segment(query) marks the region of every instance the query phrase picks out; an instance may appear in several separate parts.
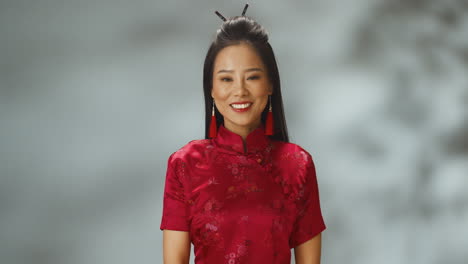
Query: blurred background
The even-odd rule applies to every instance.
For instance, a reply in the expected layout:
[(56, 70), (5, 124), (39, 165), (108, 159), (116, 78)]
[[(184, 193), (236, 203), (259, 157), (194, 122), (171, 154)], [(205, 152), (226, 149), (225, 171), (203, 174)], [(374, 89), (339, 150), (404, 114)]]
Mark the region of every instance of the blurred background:
[[(1, 263), (70, 264), (99, 263), (162, 263), (162, 233), (159, 229), (167, 157), (191, 140), (204, 138), (204, 117), (202, 85), (203, 60), (209, 45), (222, 21), (213, 12), (218, 10), (227, 17), (241, 14), (245, 1), (140, 0), (126, 1), (94, 0), (69, 1), (49, 0), (1, 0), (0, 5), (0, 249)], [(291, 141), (304, 147), (314, 158), (319, 184), (322, 209), (327, 228), (323, 235), (322, 263), (372, 264), (376, 263), (467, 264), (468, 250), (468, 0), (406, 0), (302, 1), (252, 0), (247, 12), (268, 30), (280, 71), (285, 112)]]

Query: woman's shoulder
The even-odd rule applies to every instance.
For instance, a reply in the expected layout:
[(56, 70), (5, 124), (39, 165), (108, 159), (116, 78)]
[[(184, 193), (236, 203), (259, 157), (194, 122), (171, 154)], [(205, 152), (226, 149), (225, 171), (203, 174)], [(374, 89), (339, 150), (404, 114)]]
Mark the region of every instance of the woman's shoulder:
[(300, 145), (295, 143), (287, 142), (275, 142), (274, 152), (272, 152), (273, 156), (273, 176), (276, 182), (280, 183), (283, 188), (283, 192), (289, 195), (288, 199), (297, 200), (299, 201), (303, 197), (307, 183), (314, 179), (315, 175), (315, 166), (310, 152)]
[(190, 157), (198, 157), (208, 148), (213, 147), (211, 139), (193, 139), (195, 140), (191, 140), (182, 146), (177, 149), (169, 156), (169, 161), (178, 159), (185, 160)]
[(291, 156), (304, 159), (311, 162), (312, 161), (312, 157), (311, 153), (302, 146), (298, 144), (291, 142), (278, 141), (274, 141), (273, 145), (275, 150), (276, 154), (284, 157), (285, 156)]

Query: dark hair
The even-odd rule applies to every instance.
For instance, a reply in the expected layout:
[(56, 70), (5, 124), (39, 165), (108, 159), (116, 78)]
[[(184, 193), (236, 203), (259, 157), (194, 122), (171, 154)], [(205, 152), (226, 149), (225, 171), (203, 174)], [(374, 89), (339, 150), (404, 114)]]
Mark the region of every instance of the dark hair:
[[(205, 139), (209, 139), (209, 132), (213, 103), (213, 99), (211, 95), (213, 80), (213, 75), (214, 61), (219, 51), (228, 46), (244, 43), (250, 44), (254, 48), (266, 67), (269, 79), (273, 87), (271, 98), (273, 117), (274, 131), (273, 135), (269, 136), (271, 139), (289, 142), (282, 100), (279, 73), (274, 53), (271, 46), (268, 41), (268, 33), (263, 27), (251, 18), (247, 16), (235, 16), (225, 21), (217, 31), (214, 39), (209, 48), (205, 58), (203, 74), (203, 80), (205, 103)], [(217, 110), (215, 105), (215, 111), (216, 121), (218, 126), (224, 122), (222, 115)], [(268, 103), (261, 115), (261, 120), (264, 125), (268, 109)]]

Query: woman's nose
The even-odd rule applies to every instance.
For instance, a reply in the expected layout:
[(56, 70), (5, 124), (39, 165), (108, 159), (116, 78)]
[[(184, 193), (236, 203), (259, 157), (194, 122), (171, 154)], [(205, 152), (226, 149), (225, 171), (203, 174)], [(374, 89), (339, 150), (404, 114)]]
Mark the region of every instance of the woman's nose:
[(247, 88), (246, 90), (246, 85), (244, 81), (242, 79), (239, 81), (235, 82), (234, 87), (234, 92), (235, 94), (240, 96), (242, 95), (246, 95), (248, 92)]

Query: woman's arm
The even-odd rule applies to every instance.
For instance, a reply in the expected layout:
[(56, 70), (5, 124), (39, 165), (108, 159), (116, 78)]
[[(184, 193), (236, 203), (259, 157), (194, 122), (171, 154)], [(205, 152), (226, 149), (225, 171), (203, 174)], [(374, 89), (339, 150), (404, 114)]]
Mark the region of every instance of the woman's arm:
[(191, 245), (190, 244), (189, 232), (185, 231), (181, 231), (169, 230), (163, 229), (163, 254), (164, 264), (188, 264), (189, 262)]
[(320, 264), (321, 252), (321, 233), (318, 234), (311, 239), (301, 244), (294, 248), (295, 259), (295, 263), (298, 264)]

